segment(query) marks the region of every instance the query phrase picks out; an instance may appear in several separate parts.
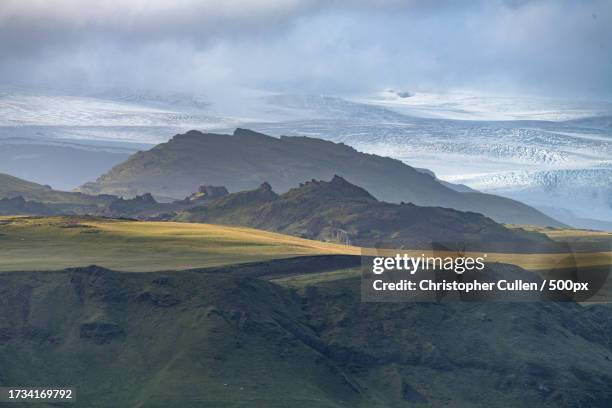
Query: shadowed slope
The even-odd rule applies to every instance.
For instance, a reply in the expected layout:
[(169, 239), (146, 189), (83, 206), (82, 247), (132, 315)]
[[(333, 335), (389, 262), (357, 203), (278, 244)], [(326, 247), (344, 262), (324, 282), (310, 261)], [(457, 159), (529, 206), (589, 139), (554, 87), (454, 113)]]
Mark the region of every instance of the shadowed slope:
[(285, 192), (294, 186), (311, 179), (330, 179), (335, 173), (349, 181), (364, 188), (380, 200), (398, 203), (403, 201), (425, 206), (439, 206), (483, 213), (499, 222), (557, 226), (562, 224), (524, 204), (505, 198), (477, 193), (462, 193), (444, 186), (433, 177), (394, 159), (362, 153), (346, 145), (307, 137), (287, 137), (275, 138), (244, 129), (237, 129), (233, 135), (209, 134), (193, 131), (180, 135), (147, 151), (137, 153), (98, 179), (81, 187), (81, 191), (92, 194), (107, 193), (130, 197), (150, 192), (158, 198), (167, 200), (183, 198), (202, 184), (225, 186), (232, 192), (252, 189), (264, 182), (270, 182), (278, 192)]
[[(76, 387), (79, 406), (98, 407), (239, 407), (257, 406), (310, 408), (355, 407), (407, 407), (419, 402), (433, 406), (471, 407), (479, 406), (579, 407), (608, 407), (612, 397), (611, 319), (608, 307), (585, 308), (575, 304), (507, 303), (436, 304), (426, 303), (361, 303), (358, 279), (335, 279), (291, 290), (238, 272), (239, 266), (228, 271), (125, 274), (94, 267), (55, 272), (0, 274), (0, 375), (3, 385), (50, 384)], [(308, 267), (308, 258), (289, 264), (288, 274)]]
[(554, 244), (545, 235), (518, 230), (510, 230), (488, 218), (476, 213), (459, 211), (437, 207), (422, 207), (411, 204), (395, 204), (380, 202), (366, 191), (336, 175), (330, 182), (318, 181), (308, 182), (279, 196), (273, 192), (267, 183), (254, 190), (232, 194), (208, 204), (188, 210), (178, 215), (179, 220), (248, 226), (318, 240), (347, 243), (364, 247), (408, 248), (431, 248), (432, 244), (459, 245), (511, 252), (517, 250), (537, 250), (538, 245), (545, 246)]

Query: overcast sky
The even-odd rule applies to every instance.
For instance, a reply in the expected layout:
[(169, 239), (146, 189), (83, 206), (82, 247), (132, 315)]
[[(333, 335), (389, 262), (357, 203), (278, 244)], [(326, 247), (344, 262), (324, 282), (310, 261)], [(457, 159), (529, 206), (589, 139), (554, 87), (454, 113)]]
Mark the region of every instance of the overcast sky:
[(287, 92), (336, 94), (374, 92), (386, 88), (437, 91), (467, 89), (496, 94), (522, 93), (534, 95), (612, 97), (612, 0), (549, 1), (545, 0), (432, 1), (398, 0), (0, 0), (0, 79), (4, 85), (74, 87), (121, 87), (204, 92), (221, 89), (250, 88)]

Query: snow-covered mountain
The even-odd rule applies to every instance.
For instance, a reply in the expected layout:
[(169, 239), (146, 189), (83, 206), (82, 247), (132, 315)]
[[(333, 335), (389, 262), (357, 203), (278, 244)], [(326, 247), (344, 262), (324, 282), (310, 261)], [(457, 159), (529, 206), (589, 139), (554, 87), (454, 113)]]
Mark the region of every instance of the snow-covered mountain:
[(87, 144), (133, 147), (164, 142), (175, 134), (193, 128), (206, 131), (224, 131), (243, 126), (274, 135), (308, 135), (346, 143), (366, 152), (395, 157), (415, 167), (430, 169), (442, 180), (517, 199), (554, 214), (572, 214), (561, 221), (577, 224), (577, 219), (612, 220), (612, 102), (574, 101), (521, 97), (492, 97), (465, 93), (433, 94), (404, 91), (385, 91), (375, 95), (346, 98), (312, 95), (291, 95), (254, 91), (231, 93), (222, 98), (211, 96), (119, 90), (78, 94), (6, 90), (0, 92), (0, 138), (51, 140), (67, 139)]

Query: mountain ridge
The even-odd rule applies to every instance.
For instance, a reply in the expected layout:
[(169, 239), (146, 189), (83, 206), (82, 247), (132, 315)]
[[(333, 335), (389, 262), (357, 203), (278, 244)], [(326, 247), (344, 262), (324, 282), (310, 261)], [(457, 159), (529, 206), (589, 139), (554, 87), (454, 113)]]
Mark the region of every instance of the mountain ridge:
[(57, 190), (47, 185), (43, 185), (6, 174), (0, 172), (0, 198), (12, 198), (21, 197), (27, 201), (35, 201), (47, 205), (59, 204), (74, 205), (95, 205), (103, 202), (107, 202), (117, 197), (112, 197), (108, 195), (90, 195), (79, 192), (72, 192)]
[(461, 193), (443, 185), (430, 175), (409, 166), (399, 160), (360, 152), (348, 145), (304, 136), (283, 136), (277, 138), (249, 130), (237, 128), (233, 135), (205, 133), (193, 130), (175, 136), (167, 142), (158, 145), (147, 151), (138, 152), (94, 181), (81, 186), (78, 190), (90, 194), (106, 193), (127, 197), (151, 193), (158, 199), (170, 201), (184, 197), (203, 184), (225, 186), (231, 192), (249, 190), (264, 182), (270, 182), (278, 192), (285, 192), (302, 182), (313, 179), (329, 179), (336, 174), (365, 189), (381, 200), (391, 202), (409, 202), (423, 206), (442, 206), (459, 210), (479, 212), (500, 222), (546, 226), (564, 226), (563, 224), (522, 203), (506, 198), (478, 193)]
[(181, 221), (236, 225), (244, 226), (324, 241), (337, 242), (365, 247), (408, 248), (430, 248), (434, 245), (466, 245), (492, 249), (519, 250), (533, 249), (540, 245), (554, 247), (551, 241), (543, 235), (508, 229), (483, 215), (472, 212), (465, 212), (439, 207), (422, 207), (409, 203), (393, 204), (379, 201), (364, 189), (350, 183), (336, 174), (330, 181), (309, 181), (280, 195), (275, 193), (269, 183), (264, 183), (254, 190), (232, 193), (206, 204), (178, 212), (174, 219)]
[(525, 251), (531, 245), (537, 245), (537, 252), (553, 244), (544, 235), (515, 229), (510, 230), (491, 219), (475, 212), (465, 212), (442, 207), (427, 207), (406, 203), (395, 204), (380, 201), (366, 190), (335, 174), (330, 181), (309, 180), (279, 195), (265, 182), (255, 189), (231, 193), (224, 187), (203, 185), (194, 193), (183, 199), (167, 203), (157, 202), (149, 192), (129, 199), (108, 195), (90, 196), (83, 193), (63, 192), (8, 176), (0, 177), (0, 213), (7, 215), (83, 215), (146, 220), (177, 221), (223, 224), (249, 227), (311, 239), (370, 247), (379, 246), (398, 248), (428, 248), (433, 244), (439, 244), (488, 246), (493, 249)]

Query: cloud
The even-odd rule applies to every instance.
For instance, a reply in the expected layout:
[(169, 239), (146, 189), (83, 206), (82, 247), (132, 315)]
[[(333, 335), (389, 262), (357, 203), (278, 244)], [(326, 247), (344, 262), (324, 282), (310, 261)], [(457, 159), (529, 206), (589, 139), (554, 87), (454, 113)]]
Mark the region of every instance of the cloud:
[(321, 93), (369, 91), (387, 86), (418, 88), (479, 88), (499, 92), (520, 92), (568, 95), (580, 94), (612, 97), (612, 4), (604, 0), (569, 1), (533, 0), (454, 1), (344, 0), (110, 0), (103, 1), (56, 0), (52, 3), (42, 0), (3, 0), (0, 4), (0, 76), (7, 82), (35, 85), (54, 84), (65, 86), (124, 86), (186, 90), (205, 90), (232, 86)]
[(59, 36), (63, 41), (73, 41), (85, 37), (100, 35), (107, 38), (120, 37), (131, 41), (148, 42), (163, 40), (188, 40), (196, 44), (208, 44), (209, 37), (230, 36), (266, 32), (288, 27), (296, 20), (321, 12), (337, 10), (366, 10), (370, 12), (408, 10), (425, 10), (449, 6), (452, 2), (445, 0), (422, 1), (412, 0), (107, 0), (103, 1), (89, 0), (55, 0), (51, 3), (44, 0), (3, 0), (0, 6), (0, 25), (5, 32), (19, 34), (11, 38), (17, 40), (36, 41), (42, 46), (46, 46)]
[(0, 21), (9, 21), (13, 19), (24, 21), (35, 21), (48, 20), (63, 24), (86, 25), (105, 25), (117, 27), (134, 25), (143, 27), (169, 21), (182, 21), (186, 23), (219, 18), (233, 19), (238, 18), (256, 18), (268, 15), (280, 15), (290, 12), (296, 12), (307, 8), (318, 1), (286, 0), (262, 0), (258, 1), (230, 0), (219, 1), (215, 0), (120, 0), (93, 1), (81, 0), (55, 0), (51, 5), (48, 1), (40, 0), (4, 0), (0, 12)]
[(48, 1), (32, 0), (4, 0), (0, 6), (0, 27), (5, 36), (5, 45), (10, 41), (23, 45), (26, 49), (33, 50), (55, 46), (64, 46), (94, 39), (112, 41), (122, 41), (135, 44), (146, 44), (159, 41), (189, 41), (195, 44), (208, 45), (210, 38), (223, 34), (264, 31), (293, 17), (306, 13), (317, 1), (283, 0), (261, 0), (256, 2), (241, 0), (175, 0), (135, 0), (121, 1), (117, 0), (95, 1), (73, 0), (55, 0), (52, 5)]

